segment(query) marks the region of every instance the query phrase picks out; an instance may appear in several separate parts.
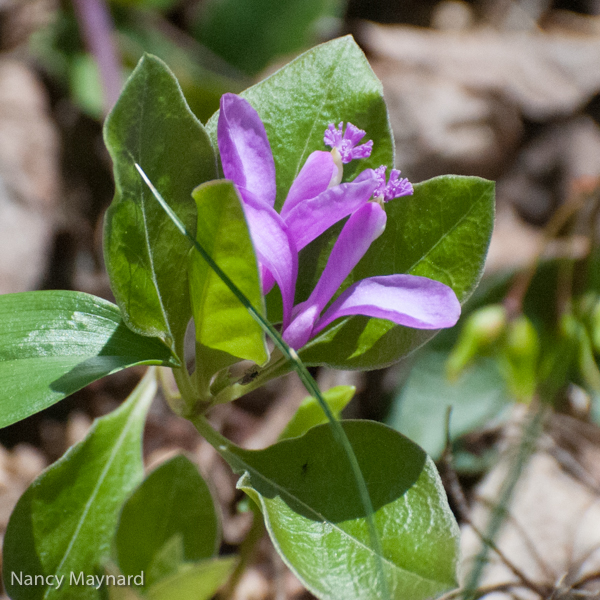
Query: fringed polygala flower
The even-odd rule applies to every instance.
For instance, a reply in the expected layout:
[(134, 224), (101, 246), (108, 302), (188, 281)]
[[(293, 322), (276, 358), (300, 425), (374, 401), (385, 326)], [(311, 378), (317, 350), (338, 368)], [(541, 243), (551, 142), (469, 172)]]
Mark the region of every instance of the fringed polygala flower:
[[(290, 188), (280, 214), (274, 210), (276, 190), (274, 161), (264, 126), (257, 113), (247, 101), (233, 94), (222, 96), (218, 125), (218, 143), (224, 175), (235, 184), (241, 197), (261, 271), (263, 290), (265, 294), (277, 283), (281, 291), (283, 307), (282, 337), (297, 350), (339, 317), (362, 315), (390, 320), (398, 324), (421, 329), (435, 329), (454, 326), (460, 314), (460, 305), (452, 289), (441, 283), (427, 278), (401, 274), (367, 278), (350, 286), (327, 308), (329, 303), (343, 282), (364, 255), (373, 241), (384, 232), (387, 217), (382, 203), (413, 193), (412, 185), (393, 168), (387, 183), (384, 166), (375, 170), (365, 169), (353, 182), (341, 183), (343, 163), (370, 156), (373, 142), (359, 144), (366, 133), (348, 122), (344, 133), (342, 122), (337, 129), (331, 123), (325, 132), (324, 143), (334, 149), (330, 152), (316, 151), (310, 155)], [(334, 224), (348, 216), (317, 285), (306, 301), (293, 306), (298, 268), (298, 252)]]

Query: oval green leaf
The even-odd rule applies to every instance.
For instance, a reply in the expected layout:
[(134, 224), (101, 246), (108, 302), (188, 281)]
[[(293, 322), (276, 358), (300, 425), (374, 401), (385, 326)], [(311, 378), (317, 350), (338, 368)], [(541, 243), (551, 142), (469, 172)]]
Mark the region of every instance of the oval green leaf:
[[(263, 364), (269, 359), (264, 334), (261, 327), (197, 251), (190, 254), (190, 282), (194, 321), (196, 330), (196, 342), (203, 347), (218, 351), (217, 353), (203, 352), (197, 357), (198, 368), (204, 371), (206, 381), (218, 370), (241, 359), (251, 360), (258, 364)], [(264, 315), (264, 304), (257, 262), (241, 202), (232, 183), (224, 180), (205, 183), (193, 191), (198, 211), (197, 240), (244, 294), (257, 311)]]
[[(344, 283), (343, 289), (354, 282), (371, 276), (404, 273), (432, 278), (451, 286), (462, 303), (466, 301), (477, 285), (482, 273), (494, 223), (494, 183), (480, 178), (455, 176), (441, 176), (416, 185), (414, 195), (397, 199), (386, 204), (387, 226), (382, 236), (373, 243), (365, 256)], [(327, 365), (342, 369), (370, 369), (383, 368), (415, 350), (435, 335), (435, 331), (420, 330), (397, 326), (388, 321), (357, 316), (338, 321), (302, 349), (300, 356), (307, 365)], [(330, 249), (324, 249), (312, 262), (325, 264)]]
[(148, 587), (160, 579), (175, 573), (183, 562), (193, 562), (212, 557), (218, 548), (219, 538), (219, 525), (212, 497), (208, 487), (195, 466), (185, 456), (177, 456), (152, 471), (123, 507), (115, 539), (116, 557), (121, 573), (134, 576), (145, 572), (144, 586)]
[[(81, 573), (87, 582), (87, 577), (99, 574), (102, 561), (109, 556), (111, 544), (116, 530), (119, 511), (126, 498), (143, 476), (141, 444), (145, 417), (156, 392), (155, 374), (151, 370), (120, 408), (97, 421), (83, 441), (70, 449), (65, 456), (42, 473), (19, 500), (10, 518), (4, 542), (3, 576), (6, 590), (13, 600), (57, 600), (62, 599), (99, 600), (102, 592), (93, 586), (77, 585)], [(26, 585), (23, 580), (15, 580), (14, 574), (48, 577), (43, 585)]]
[[(329, 424), (311, 428), (305, 436), (280, 442), (264, 450), (250, 451), (221, 443), (217, 449), (236, 471), (244, 474), (237, 484), (261, 507), (268, 531), (276, 548), (291, 569), (314, 595), (323, 600), (353, 599), (371, 600), (378, 587), (374, 552), (371, 547), (367, 523), (348, 459), (333, 436)], [(397, 432), (381, 424), (368, 421), (347, 421), (342, 423), (364, 475), (375, 511), (374, 515), (383, 551), (382, 563), (393, 599), (426, 600), (456, 585), (459, 532), (433, 462), (418, 446)]]
[(0, 296), (0, 379), (4, 388), (0, 398), (0, 427), (4, 427), (44, 409), (98, 379), (127, 367), (140, 364), (178, 366), (177, 361), (167, 346), (158, 339), (141, 336), (131, 331), (123, 322), (118, 307), (104, 300), (81, 292), (63, 291), (35, 291)]
[(127, 325), (139, 334), (160, 337), (175, 345), (181, 342), (191, 315), (187, 269), (187, 254), (190, 246), (155, 200), (135, 169), (134, 163), (138, 163), (157, 186), (172, 208), (191, 232), (195, 231), (196, 212), (191, 193), (196, 186), (216, 176), (216, 160), (208, 136), (187, 105), (176, 79), (163, 62), (147, 54), (141, 60), (129, 79), (115, 107), (106, 120), (104, 131), (105, 141), (114, 163), (116, 195), (106, 215), (104, 238), (105, 258), (112, 289)]
[[(291, 185), (310, 153), (316, 150), (328, 150), (323, 143), (324, 133), (329, 123), (350, 122), (367, 132), (365, 139), (373, 139), (374, 147), (370, 158), (351, 162), (344, 167), (344, 178), (351, 181), (362, 169), (394, 164), (394, 144), (381, 82), (376, 77), (362, 52), (350, 35), (320, 45), (308, 51), (269, 77), (241, 93), (258, 112), (265, 126), (276, 165), (277, 191), (276, 207), (280, 209)], [(216, 144), (217, 113), (207, 122), (207, 130)]]

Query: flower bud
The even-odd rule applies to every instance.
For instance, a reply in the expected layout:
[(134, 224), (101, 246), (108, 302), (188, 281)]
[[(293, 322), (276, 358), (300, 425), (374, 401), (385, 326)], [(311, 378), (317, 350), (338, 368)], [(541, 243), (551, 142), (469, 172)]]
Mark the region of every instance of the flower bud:
[(456, 379), (477, 354), (488, 348), (501, 336), (505, 329), (507, 320), (506, 310), (501, 304), (486, 306), (473, 312), (467, 319), (462, 329), (457, 343), (453, 349), (446, 364), (446, 372), (449, 379)]
[(525, 315), (521, 315), (508, 324), (500, 362), (504, 369), (509, 387), (518, 401), (529, 402), (533, 396), (537, 386), (538, 379), (537, 375), (540, 346), (538, 334), (530, 320)]

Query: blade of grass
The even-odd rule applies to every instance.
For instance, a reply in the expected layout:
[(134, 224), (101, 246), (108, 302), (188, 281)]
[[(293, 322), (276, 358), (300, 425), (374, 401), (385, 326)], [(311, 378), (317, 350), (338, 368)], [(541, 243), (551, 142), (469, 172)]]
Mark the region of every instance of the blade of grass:
[[(480, 551), (474, 560), (473, 565), (467, 577), (466, 583), (462, 591), (462, 600), (476, 600), (479, 583), (487, 562), (488, 551), (494, 546), (488, 542), (494, 542), (507, 516), (509, 506), (518, 482), (536, 448), (536, 443), (542, 430), (544, 419), (547, 413), (547, 409), (545, 405), (534, 402), (530, 407), (522, 428), (522, 435), (515, 453), (510, 463), (508, 473), (499, 492), (499, 502), (494, 505), (489, 518), (487, 529), (482, 537), (484, 543)], [(535, 585), (533, 591), (540, 593)]]
[(199, 242), (189, 232), (146, 175), (139, 165), (135, 162), (135, 166), (143, 180), (169, 217), (183, 235), (187, 237), (195, 248), (218, 276), (248, 311), (287, 359), (293, 364), (294, 368), (308, 392), (315, 397), (331, 425), (333, 434), (337, 442), (342, 445), (349, 461), (365, 513), (369, 530), (370, 540), (374, 553), (381, 586), (382, 598), (388, 598), (392, 600), (383, 568), (381, 543), (375, 525), (373, 505), (363, 475), (352, 447), (344, 430), (323, 398), (316, 382), (300, 359), (295, 350), (288, 346), (279, 333), (252, 305), (241, 291), (205, 250)]

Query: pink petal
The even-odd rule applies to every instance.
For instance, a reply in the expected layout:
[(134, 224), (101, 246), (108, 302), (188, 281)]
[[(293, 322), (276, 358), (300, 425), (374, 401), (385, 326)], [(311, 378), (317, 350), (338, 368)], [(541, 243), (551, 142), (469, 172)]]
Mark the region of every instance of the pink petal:
[(284, 327), (284, 338), (292, 347), (297, 349), (306, 344), (312, 335), (313, 326), (323, 309), (341, 285), (344, 280), (367, 251), (370, 245), (385, 230), (386, 216), (385, 212), (377, 203), (369, 202), (350, 216), (343, 228), (333, 248), (325, 268), (309, 299), (295, 307), (293, 320), (287, 329)]
[(271, 273), (265, 266), (261, 264), (261, 278), (263, 295), (267, 295), (272, 289), (276, 282)]
[(234, 182), (245, 200), (246, 192), (270, 206), (274, 206), (276, 193), (275, 164), (264, 126), (257, 112), (247, 101), (234, 94), (228, 93), (221, 97), (217, 134), (224, 176)]
[(340, 295), (314, 327), (312, 334), (315, 335), (338, 318), (351, 315), (361, 315), (390, 320), (397, 324), (420, 329), (435, 329), (451, 327), (457, 322), (461, 311), (460, 304), (453, 290), (440, 282), (423, 277), (403, 274), (380, 276), (364, 279), (352, 285)]
[(378, 184), (374, 171), (369, 169), (362, 173), (355, 181), (335, 186), (325, 191), (316, 197), (297, 204), (294, 208), (283, 217), (295, 240), (297, 249), (299, 251), (329, 228), (340, 220), (353, 213), (369, 200)]
[(320, 151), (316, 151), (310, 154), (300, 172), (294, 181), (289, 191), (285, 202), (280, 213), (284, 218), (297, 204), (305, 200), (313, 198), (328, 189), (331, 183), (338, 174), (338, 168), (329, 152)]
[(256, 254), (262, 270), (267, 269), (280, 288), (283, 306), (283, 323), (284, 327), (290, 322), (295, 290), (298, 268), (298, 256), (294, 241), (280, 215), (271, 207), (254, 198), (251, 194), (247, 194), (242, 204), (249, 227)]

